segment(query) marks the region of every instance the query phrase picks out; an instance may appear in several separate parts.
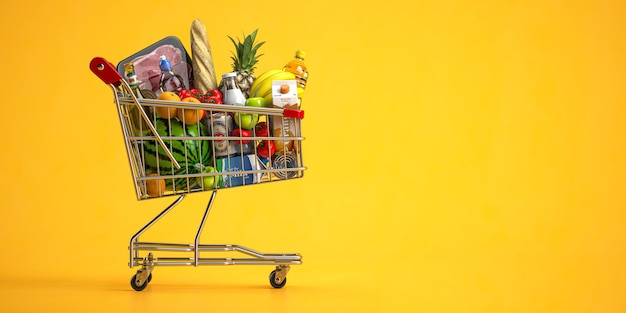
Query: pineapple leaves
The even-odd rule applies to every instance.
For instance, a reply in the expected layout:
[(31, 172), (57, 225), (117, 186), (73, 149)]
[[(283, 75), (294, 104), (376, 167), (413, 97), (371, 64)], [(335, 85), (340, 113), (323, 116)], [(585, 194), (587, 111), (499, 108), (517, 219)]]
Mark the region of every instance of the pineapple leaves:
[(231, 41), (235, 47), (235, 52), (233, 52), (231, 58), (234, 71), (244, 71), (249, 73), (253, 73), (254, 69), (259, 57), (264, 55), (262, 54), (257, 55), (258, 49), (266, 42), (255, 43), (257, 33), (259, 29), (255, 29), (251, 34), (246, 36), (244, 32), (244, 37), (243, 44), (238, 38), (236, 42), (231, 36), (227, 36)]

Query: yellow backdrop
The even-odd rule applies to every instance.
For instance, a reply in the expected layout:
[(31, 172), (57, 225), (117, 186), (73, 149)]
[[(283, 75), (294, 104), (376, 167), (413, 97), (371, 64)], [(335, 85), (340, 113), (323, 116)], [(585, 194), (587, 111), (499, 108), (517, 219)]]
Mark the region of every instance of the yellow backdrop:
[[(2, 183), (0, 283), (0, 312), (54, 311), (126, 312), (167, 310), (309, 312), (624, 312), (626, 308), (626, 142), (625, 138), (626, 6), (623, 1), (339, 1), (288, 2), (284, 1), (25, 1), (7, 3), (0, 12), (3, 100)], [(111, 90), (87, 70), (91, 57), (104, 56), (114, 63), (168, 35), (178, 36), (189, 47), (189, 28), (194, 17), (206, 22), (218, 74), (229, 72), (232, 47), (229, 39), (259, 28), (258, 38), (265, 41), (256, 73), (283, 66), (297, 49), (307, 50), (310, 81), (303, 101), (306, 175), (302, 180), (219, 191), (203, 238), (205, 242), (241, 244), (264, 251), (294, 251), (304, 254), (304, 265), (292, 267), (286, 288), (277, 291), (268, 286), (268, 267), (156, 268), (152, 284), (140, 294), (131, 290), (128, 282), (134, 271), (126, 267), (128, 238), (173, 199), (136, 202)], [(163, 241), (191, 241), (209, 193), (192, 195), (148, 236)]]

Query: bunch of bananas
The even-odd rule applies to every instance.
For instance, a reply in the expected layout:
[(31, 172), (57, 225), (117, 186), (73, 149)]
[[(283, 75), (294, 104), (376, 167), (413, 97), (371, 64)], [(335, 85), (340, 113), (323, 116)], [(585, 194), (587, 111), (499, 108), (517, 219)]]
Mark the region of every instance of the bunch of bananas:
[[(294, 80), (296, 76), (292, 73), (288, 72), (278, 69), (274, 69), (263, 73), (254, 81), (250, 88), (250, 97), (263, 97), (267, 106), (271, 106), (273, 101), (272, 96), (272, 81), (277, 80)], [(299, 90), (299, 94), (301, 93)]]

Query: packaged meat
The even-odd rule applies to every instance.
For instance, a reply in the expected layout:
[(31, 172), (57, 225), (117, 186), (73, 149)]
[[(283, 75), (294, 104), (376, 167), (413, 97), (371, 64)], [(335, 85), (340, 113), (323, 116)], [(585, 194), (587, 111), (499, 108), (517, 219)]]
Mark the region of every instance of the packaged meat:
[(191, 64), (191, 58), (180, 40), (174, 36), (168, 36), (144, 48), (121, 61), (117, 66), (118, 72), (125, 78), (125, 70), (124, 63), (133, 62), (137, 81), (141, 83), (139, 88), (142, 90), (150, 90), (156, 93), (160, 92), (161, 71), (160, 67), (161, 57), (164, 55), (171, 64), (172, 72), (182, 77), (184, 86), (193, 86), (193, 73)]

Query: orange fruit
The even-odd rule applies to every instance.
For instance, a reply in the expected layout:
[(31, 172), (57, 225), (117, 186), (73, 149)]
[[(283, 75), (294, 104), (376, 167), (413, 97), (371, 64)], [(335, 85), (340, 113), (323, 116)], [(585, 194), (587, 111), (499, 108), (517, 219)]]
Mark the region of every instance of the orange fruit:
[(158, 97), (158, 99), (162, 100), (179, 101), (181, 100), (179, 96), (175, 93), (170, 91), (165, 91), (161, 93), (160, 93)]
[[(160, 117), (168, 119), (172, 117), (176, 116), (176, 114), (177, 108), (173, 107), (162, 107), (158, 106), (154, 108), (156, 112), (159, 116)], [(157, 99), (161, 100), (176, 101), (181, 101), (180, 97), (175, 93), (170, 91), (165, 91), (161, 93), (160, 93)]]
[[(161, 179), (150, 179), (146, 180), (146, 190), (148, 195), (151, 196), (156, 197), (161, 196), (165, 193), (165, 189), (166, 185), (165, 181), (162, 177)], [(150, 176), (158, 176), (158, 174), (154, 173), (147, 175)]]
[[(202, 118), (203, 114), (203, 110), (189, 109), (179, 109), (177, 112), (177, 116), (180, 121), (187, 125), (192, 125), (197, 123)], [(187, 97), (181, 100), (184, 102), (192, 102), (201, 103), (201, 101), (194, 97)]]

